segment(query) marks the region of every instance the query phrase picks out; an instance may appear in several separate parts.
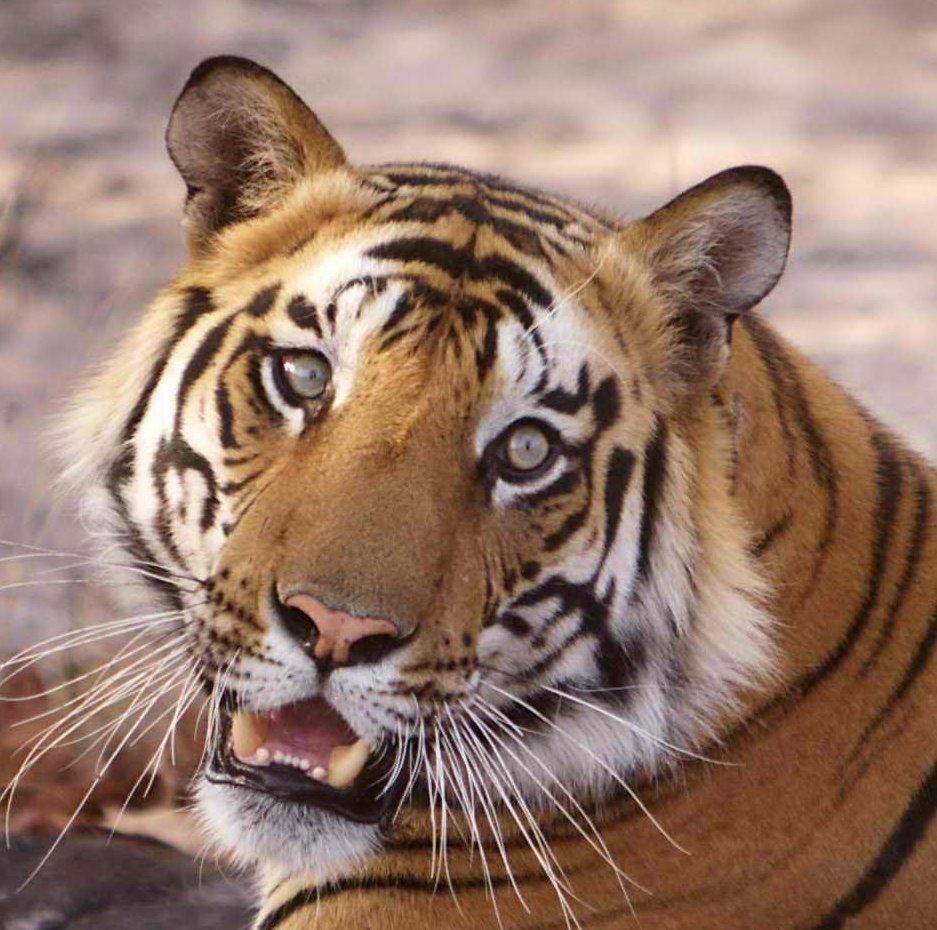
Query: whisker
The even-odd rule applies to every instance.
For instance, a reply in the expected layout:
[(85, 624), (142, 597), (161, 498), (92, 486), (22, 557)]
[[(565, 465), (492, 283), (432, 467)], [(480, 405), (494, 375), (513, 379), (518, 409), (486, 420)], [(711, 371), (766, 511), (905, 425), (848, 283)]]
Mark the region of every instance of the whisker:
[(484, 680), (481, 683), (497, 692), (504, 697), (517, 703), (553, 729), (561, 736), (588, 754), (628, 795), (664, 838), (676, 849), (685, 854), (689, 855), (688, 851), (678, 843), (672, 837), (654, 816), (630, 785), (606, 762), (584, 743), (572, 736), (565, 730), (534, 707), (522, 699)]
[[(138, 566), (149, 566), (156, 569), (160, 576), (158, 580), (167, 580), (174, 578), (202, 585), (206, 584), (204, 580), (190, 574), (177, 572), (152, 561), (136, 559), (125, 559), (121, 561), (110, 561), (97, 556), (38, 546), (4, 539), (0, 539), (0, 546), (28, 550), (24, 555), (10, 557), (0, 560), (0, 562), (10, 559), (33, 557), (68, 558), (81, 560), (84, 564), (115, 568), (132, 569)], [(114, 538), (130, 539), (126, 533)]]
[[(639, 884), (622, 871), (615, 861), (597, 826), (579, 801), (563, 783), (530, 748), (516, 732), (512, 722), (499, 709), (476, 694), (475, 699), (481, 704), (479, 711), (487, 711), (487, 719), (502, 730), (533, 761), (568, 800), (589, 829), (584, 828), (555, 797), (552, 793), (499, 737), (489, 730), (491, 737), (497, 740), (507, 753), (538, 786), (590, 846), (612, 869), (627, 900), (628, 894), (621, 881), (626, 881), (642, 892), (650, 894), (649, 890)], [(475, 716), (470, 708), (466, 708), (469, 714)]]
[[(563, 870), (521, 794), (515, 780), (491, 744), (481, 743), (481, 735), (466, 728), (464, 735), (469, 744), (476, 748), (476, 758), (485, 758), (490, 764), (487, 768), (487, 779), (494, 788), (501, 800), (502, 807), (511, 817), (554, 890), (568, 925), (571, 912), (565, 895), (574, 897)], [(578, 926), (576, 918), (572, 914), (572, 923)], [(518, 815), (518, 806), (524, 818)], [(501, 779), (506, 779), (507, 785)]]
[(544, 690), (559, 697), (594, 711), (607, 718), (619, 723), (637, 735), (641, 736), (676, 755), (714, 765), (732, 767), (733, 763), (712, 759), (676, 745), (651, 733), (623, 717), (612, 712), (602, 706), (557, 689), (544, 685)]
[[(141, 636), (151, 633), (158, 635), (164, 632), (162, 627), (182, 618), (181, 614), (173, 613), (167, 615), (150, 617), (123, 622), (108, 632), (98, 631), (80, 634), (76, 631), (69, 637), (56, 646), (44, 648), (40, 650), (38, 646), (23, 652), (0, 665), (0, 671), (14, 667), (0, 682), (1, 687), (31, 666), (55, 654), (119, 636), (124, 636), (136, 632), (130, 643), (136, 642)], [(52, 687), (42, 692), (21, 696), (0, 696), (0, 703), (21, 703), (50, 695), (99, 672), (101, 665), (87, 672)], [(106, 668), (114, 664), (122, 653), (118, 653), (102, 667)]]
[[(516, 897), (526, 912), (530, 914), (530, 909), (514, 876), (503, 840), (491, 797), (482, 781), (476, 765), (475, 755), (459, 733), (460, 744), (466, 752), (461, 753), (460, 761), (474, 797), (478, 800), (505, 868), (505, 872)], [(477, 837), (481, 865), (486, 886), (499, 927), (504, 926), (497, 900), (488, 859), (488, 855), (477, 822), (473, 819), (474, 830)], [(458, 729), (454, 727), (451, 732), (456, 733)], [(472, 809), (473, 815), (475, 808), (473, 803)]]
[[(48, 752), (62, 744), (63, 740), (85, 723), (90, 715), (119, 700), (130, 690), (137, 688), (139, 681), (144, 679), (146, 674), (154, 675), (153, 671), (139, 673), (135, 680), (122, 686), (115, 695), (104, 695), (98, 699), (98, 706), (81, 715), (65, 730), (56, 735), (56, 731), (69, 719), (82, 712), (82, 707), (76, 708), (62, 721), (58, 721), (49, 728), (35, 741), (26, 758), (11, 781), (0, 794), (0, 804), (6, 799), (5, 831), (8, 844), (10, 836), (10, 817), (16, 791), (21, 781)], [(98, 770), (90, 788), (69, 820), (65, 830), (71, 825), (93, 790), (100, 782), (116, 755), (112, 755), (105, 765)], [(157, 666), (176, 661), (176, 656), (172, 655), (163, 658)], [(153, 701), (161, 699), (163, 691), (159, 689)], [(144, 716), (148, 707), (142, 712)]]

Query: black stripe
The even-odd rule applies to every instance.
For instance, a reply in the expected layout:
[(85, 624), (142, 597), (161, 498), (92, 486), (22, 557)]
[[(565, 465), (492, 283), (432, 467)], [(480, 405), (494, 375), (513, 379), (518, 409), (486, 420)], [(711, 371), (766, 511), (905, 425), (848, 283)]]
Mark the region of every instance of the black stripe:
[(431, 169), (427, 166), (424, 174), (420, 166), (396, 169), (392, 166), (387, 166), (387, 170), (383, 170), (378, 165), (377, 170), (380, 175), (399, 186), (455, 186), (466, 183), (469, 179), (466, 174), (450, 166), (438, 167)]
[(915, 492), (915, 518), (908, 546), (904, 570), (885, 620), (879, 632), (879, 636), (872, 651), (863, 668), (863, 674), (867, 673), (891, 638), (897, 616), (911, 587), (919, 565), (926, 540), (926, 533), (930, 520), (930, 493), (927, 479), (917, 464), (911, 461), (910, 466), (917, 479), (917, 486)]
[[(817, 555), (803, 597), (808, 596), (818, 578), (832, 539), (838, 515), (837, 481), (829, 449), (814, 418), (804, 386), (794, 365), (773, 333), (755, 314), (745, 314), (741, 318), (769, 374), (783, 428), (785, 410), (790, 408), (806, 441), (809, 460), (816, 480), (826, 490), (828, 505), (826, 519), (817, 547)], [(796, 478), (791, 469), (792, 482)], [(793, 463), (793, 457), (789, 455), (789, 461)]]
[(509, 611), (498, 616), (495, 621), (496, 625), (501, 626), (516, 637), (526, 637), (531, 635), (532, 631), (532, 627), (528, 620), (527, 620), (515, 612)]
[(569, 392), (560, 387), (555, 388), (544, 394), (539, 400), (540, 404), (561, 413), (573, 415), (579, 412), (588, 401), (590, 392), (589, 376), (587, 367), (584, 363), (579, 369), (576, 393)]
[(266, 287), (259, 291), (243, 309), (243, 312), (254, 317), (262, 317), (270, 310), (279, 292), (280, 288), (280, 284), (277, 284)]
[(263, 469), (249, 473), (249, 474), (243, 478), (236, 481), (226, 482), (220, 486), (220, 490), (223, 494), (228, 495), (236, 494), (241, 491), (247, 486), (253, 482), (263, 474)]
[(481, 279), (493, 277), (501, 281), (514, 290), (522, 294), (531, 302), (543, 306), (549, 306), (552, 301), (550, 293), (537, 281), (535, 277), (516, 263), (502, 255), (492, 254), (479, 261), (479, 274)]
[(452, 212), (458, 213), (470, 222), (479, 225), (490, 224), (492, 218), (483, 201), (479, 198), (462, 195), (455, 195), (447, 198), (418, 197), (397, 209), (386, 218), (391, 221), (404, 221), (413, 220), (425, 222), (433, 222)]
[[(153, 460), (153, 475), (158, 488), (164, 489), (166, 478), (169, 471), (175, 471), (179, 476), (181, 486), (185, 487), (184, 475), (188, 471), (194, 471), (201, 476), (206, 486), (200, 518), (200, 529), (205, 533), (213, 526), (219, 503), (217, 496), (217, 480), (208, 460), (190, 446), (181, 436), (177, 435), (170, 440), (162, 439)], [(167, 511), (169, 504), (164, 499), (158, 519), (170, 522)]]
[(563, 473), (548, 485), (524, 497), (523, 501), (526, 506), (540, 505), (558, 496), (567, 494), (578, 488), (582, 481), (581, 475), (575, 469)]
[(752, 341), (768, 377), (777, 420), (780, 426), (787, 453), (788, 471), (793, 474), (795, 451), (794, 440), (784, 404), (784, 396), (786, 392), (786, 383), (778, 361), (778, 347), (767, 336), (766, 330), (755, 322), (749, 321), (747, 315), (743, 321), (747, 326)]
[(790, 528), (793, 518), (793, 513), (788, 511), (772, 524), (757, 540), (753, 541), (750, 550), (753, 556), (760, 559), (770, 547)]
[(852, 756), (858, 754), (867, 744), (868, 739), (891, 714), (903, 699), (925, 669), (934, 651), (935, 644), (937, 644), (937, 609), (935, 609), (925, 632), (918, 644), (901, 680), (896, 686), (871, 723), (866, 726), (857, 742)]
[(216, 402), (220, 423), (220, 441), (224, 449), (234, 449), (239, 448), (239, 444), (234, 433), (234, 413), (227, 387), (221, 380), (216, 386), (215, 393)]
[(476, 347), (475, 355), (476, 367), (479, 383), (482, 383), (493, 366), (497, 356), (498, 340), (498, 334), (497, 323), (499, 318), (486, 311), (485, 315), (486, 321), (484, 337), (482, 345)]
[(203, 287), (193, 287), (186, 290), (184, 307), (177, 318), (170, 338), (161, 355), (148, 376), (146, 383), (125, 424), (122, 433), (122, 442), (126, 443), (132, 439), (147, 408), (151, 397), (168, 363), (169, 358), (177, 343), (200, 318), (215, 309), (210, 292)]
[(580, 529), (584, 526), (588, 515), (590, 505), (588, 501), (582, 509), (569, 514), (558, 529), (544, 538), (543, 543), (545, 550), (549, 552), (554, 551), (561, 546)]
[[(272, 423), (276, 424), (282, 422), (284, 418), (282, 412), (273, 404), (263, 383), (263, 364), (260, 354), (255, 353), (251, 355), (248, 361), (248, 380), (251, 386), (253, 398), (259, 410), (258, 416), (266, 414)], [(254, 436), (256, 432), (251, 433), (253, 427), (248, 426), (245, 431)]]
[(878, 599), (880, 590), (886, 571), (893, 526), (900, 501), (902, 481), (901, 465), (891, 441), (880, 433), (872, 433), (870, 441), (877, 455), (876, 476), (878, 491), (873, 519), (874, 531), (872, 542), (872, 562), (864, 597), (849, 627), (835, 648), (822, 663), (802, 676), (793, 687), (803, 698), (825, 678), (836, 669), (849, 654), (868, 622)]
[[(321, 887), (303, 889), (267, 916), (255, 930), (273, 930), (301, 909), (347, 892), (394, 891), (417, 892), (434, 896), (441, 888), (436, 880), (419, 878), (409, 874), (393, 874), (385, 876), (367, 876), (340, 880)], [(490, 885), (497, 889), (511, 884), (507, 877), (493, 875), (488, 878), (483, 876), (476, 878), (462, 878), (454, 877), (445, 884), (455, 892), (470, 890), (485, 890)], [(543, 872), (529, 873), (514, 873), (517, 884), (542, 883), (548, 880)]]
[(417, 262), (440, 269), (449, 276), (456, 279), (465, 277), (471, 280), (495, 279), (522, 294), (530, 301), (541, 306), (548, 306), (551, 302), (551, 296), (532, 274), (513, 261), (501, 255), (493, 254), (480, 259), (476, 257), (472, 243), (460, 248), (454, 247), (449, 243), (428, 236), (418, 237), (403, 237), (375, 246), (366, 253), (368, 257), (405, 262)]
[[(496, 299), (510, 312), (525, 330), (530, 329), (534, 324), (534, 318), (526, 303), (514, 292), (505, 288), (497, 290), (495, 294)], [(535, 341), (540, 338), (535, 328), (530, 334)]]
[(649, 574), (651, 552), (665, 481), (667, 466), (667, 427), (663, 420), (658, 419), (644, 455), (643, 510), (641, 522), (637, 574), (638, 580), (645, 580)]
[(937, 765), (935, 765), (918, 788), (897, 824), (869, 867), (858, 882), (811, 930), (838, 930), (877, 899), (910, 858), (929, 827), (937, 808)]
[[(501, 217), (493, 217), (492, 226), (495, 232), (500, 236), (512, 247), (523, 254), (542, 259), (548, 259), (541, 237), (535, 228)], [(554, 244), (555, 249), (561, 248)]]
[(423, 187), (455, 187), (469, 185), (480, 185), (484, 188), (485, 198), (489, 204), (524, 216), (536, 222), (554, 227), (561, 231), (569, 224), (578, 221), (567, 209), (529, 189), (520, 188), (493, 175), (476, 174), (448, 166), (427, 166), (424, 173), (417, 167), (395, 170), (391, 167), (379, 173), (398, 186)]
[(902, 679), (884, 707), (886, 711), (903, 699), (925, 668), (933, 653), (935, 644), (937, 640), (937, 610), (932, 615), (928, 627), (919, 643)]
[(504, 192), (523, 199), (511, 199), (507, 197), (500, 197), (488, 194), (487, 200), (491, 206), (522, 216), (527, 220), (553, 228), (567, 239), (579, 245), (588, 244), (582, 237), (571, 235), (566, 231), (566, 227), (572, 223), (577, 222), (572, 215), (564, 213), (557, 208), (526, 196), (522, 192), (513, 190)]
[(398, 298), (393, 310), (386, 320), (382, 328), (381, 332), (386, 334), (397, 327), (414, 309), (414, 304), (409, 293), (403, 293)]
[[(123, 443), (128, 443), (133, 439), (147, 409), (151, 398), (165, 370), (174, 346), (171, 346), (163, 353), (151, 371), (148, 377), (140, 396), (134, 405), (122, 431), (121, 439)], [(132, 463), (129, 469), (132, 473)]]
[(287, 313), (294, 324), (304, 329), (311, 329), (320, 339), (323, 334), (318, 318), (318, 309), (302, 295), (296, 295), (290, 301), (287, 307)]
[(592, 398), (593, 416), (596, 433), (596, 438), (610, 427), (617, 421), (620, 410), (620, 393), (616, 382), (613, 377), (608, 377), (599, 384)]
[(471, 249), (457, 248), (446, 242), (427, 236), (422, 237), (404, 237), (380, 244), (372, 248), (365, 254), (369, 257), (407, 262), (420, 262), (440, 269), (453, 278), (459, 278), (466, 274), (469, 268), (475, 264), (475, 257)]
[(196, 351), (187, 364), (179, 383), (175, 421), (175, 430), (179, 432), (185, 403), (188, 392), (209, 366), (219, 351), (232, 324), (234, 317), (229, 317), (218, 324), (207, 333)]
[(623, 507), (624, 498), (630, 483), (636, 459), (632, 451), (617, 446), (610, 455), (606, 470), (605, 487), (605, 507), (606, 519), (605, 536), (601, 566), (605, 562), (617, 533)]
[(524, 300), (514, 292), (506, 288), (500, 288), (496, 291), (495, 296), (501, 306), (511, 314), (525, 330), (525, 338), (532, 341), (544, 367), (543, 371), (531, 393), (536, 394), (543, 390), (546, 384), (548, 360), (541, 335), (535, 324), (534, 317)]
[(191, 287), (186, 290), (186, 300), (183, 312), (177, 317), (171, 342), (174, 343), (180, 340), (189, 329), (203, 316), (215, 309), (210, 290), (203, 287)]
[[(386, 216), (386, 220), (392, 222), (402, 222), (413, 221), (431, 223), (446, 215), (454, 209), (449, 200), (429, 197), (417, 197), (402, 206), (398, 206)], [(396, 204), (397, 200), (391, 202)]]

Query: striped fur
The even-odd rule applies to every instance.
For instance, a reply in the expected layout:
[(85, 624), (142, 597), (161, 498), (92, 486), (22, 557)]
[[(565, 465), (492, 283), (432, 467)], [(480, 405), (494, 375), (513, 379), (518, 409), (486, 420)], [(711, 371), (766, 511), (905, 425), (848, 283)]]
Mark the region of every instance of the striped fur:
[[(224, 847), (260, 866), (266, 893), (258, 929), (466, 926), (627, 927), (730, 930), (925, 927), (937, 913), (937, 730), (932, 654), (937, 636), (933, 472), (749, 308), (774, 285), (786, 252), (784, 185), (754, 168), (719, 175), (640, 223), (624, 225), (550, 196), (446, 165), (351, 166), (313, 115), (267, 71), (233, 58), (197, 69), (169, 127), (170, 150), (189, 186), (189, 262), (81, 399), (73, 418), (71, 478), (100, 522), (123, 533), (130, 557), (162, 567), (155, 594), (186, 611), (185, 634), (206, 678), (245, 707), (261, 711), (322, 692), (358, 732), (414, 768), (409, 799), (392, 821), (374, 826), (252, 794), (205, 776), (197, 790), (208, 824)], [(409, 644), (386, 659), (321, 676), (266, 607), (271, 583), (298, 585), (311, 578), (354, 611), (409, 623)], [(521, 485), (500, 478), (490, 451), (513, 422), (540, 419), (561, 437), (562, 450), (545, 474)], [(287, 347), (317, 348), (328, 356), (334, 375), (327, 408), (298, 407), (279, 391), (271, 359)], [(179, 573), (197, 580), (195, 594), (174, 582)], [(405, 755), (421, 739), (424, 756)]]

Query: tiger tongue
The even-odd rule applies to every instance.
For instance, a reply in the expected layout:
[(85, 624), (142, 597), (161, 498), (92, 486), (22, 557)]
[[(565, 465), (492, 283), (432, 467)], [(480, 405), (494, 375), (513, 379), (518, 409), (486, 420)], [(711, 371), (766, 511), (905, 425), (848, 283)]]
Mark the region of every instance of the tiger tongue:
[(369, 752), (369, 745), (357, 736), (347, 723), (324, 699), (318, 697), (284, 706), (266, 714), (235, 712), (232, 722), (231, 736), (233, 752), (241, 761), (252, 765), (285, 764), (300, 768), (316, 780), (325, 781), (333, 788), (344, 788), (352, 783), (366, 763)]

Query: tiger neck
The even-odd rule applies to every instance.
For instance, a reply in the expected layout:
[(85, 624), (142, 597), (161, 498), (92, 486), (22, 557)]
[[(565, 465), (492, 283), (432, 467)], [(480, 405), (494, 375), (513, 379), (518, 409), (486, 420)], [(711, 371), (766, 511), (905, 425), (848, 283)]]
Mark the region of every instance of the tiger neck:
[(902, 618), (919, 619), (937, 590), (937, 579), (927, 556), (926, 537), (934, 522), (930, 500), (937, 487), (933, 470), (870, 417), (855, 400), (753, 315), (738, 325), (732, 360), (719, 393), (736, 418), (734, 494), (754, 535), (752, 549), (773, 589), (771, 609), (777, 620), (782, 668), (775, 699), (785, 695), (801, 699), (849, 666), (864, 680), (885, 651)]

